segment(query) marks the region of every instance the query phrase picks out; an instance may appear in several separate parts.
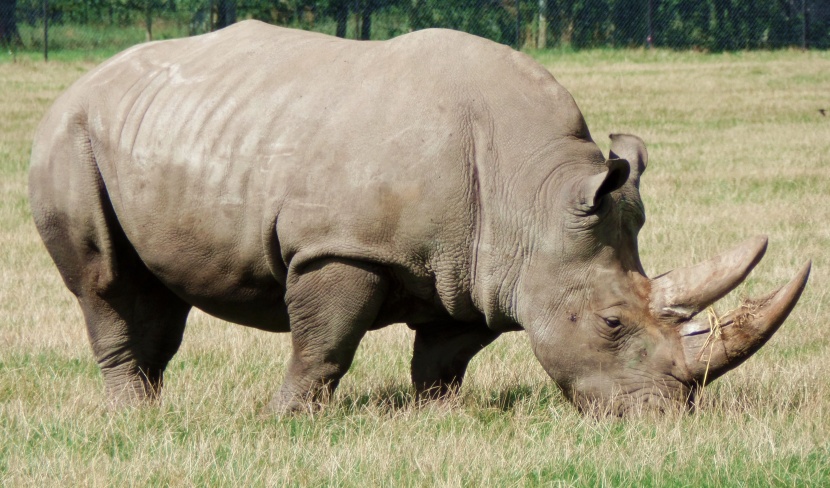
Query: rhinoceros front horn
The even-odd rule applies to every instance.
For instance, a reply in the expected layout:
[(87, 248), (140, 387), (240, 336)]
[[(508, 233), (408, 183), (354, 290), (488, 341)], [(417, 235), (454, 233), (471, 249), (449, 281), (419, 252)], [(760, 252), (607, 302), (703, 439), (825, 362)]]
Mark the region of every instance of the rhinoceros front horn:
[(678, 322), (687, 320), (727, 294), (741, 283), (764, 255), (767, 245), (767, 237), (757, 236), (748, 240), (731, 250), (692, 267), (675, 269), (651, 280), (650, 306), (655, 315), (664, 319), (674, 319)]
[(686, 365), (692, 380), (699, 384), (708, 383), (739, 365), (766, 343), (787, 317), (799, 299), (808, 279), (811, 264), (809, 260), (793, 279), (786, 285), (765, 297), (757, 300), (747, 300), (737, 309), (722, 317), (718, 317), (711, 313), (701, 313), (680, 327), (681, 342), (684, 352)]

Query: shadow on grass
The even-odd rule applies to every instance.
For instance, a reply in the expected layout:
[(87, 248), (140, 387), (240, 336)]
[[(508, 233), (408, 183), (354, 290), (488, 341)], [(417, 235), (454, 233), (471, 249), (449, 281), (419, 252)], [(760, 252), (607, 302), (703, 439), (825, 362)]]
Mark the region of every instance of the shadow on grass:
[(518, 385), (509, 387), (493, 393), (490, 396), (483, 404), (487, 408), (496, 409), (505, 412), (512, 411), (518, 403), (523, 402), (528, 399), (538, 395), (538, 390), (534, 389), (526, 385)]
[(415, 398), (414, 390), (408, 385), (391, 384), (363, 394), (342, 396), (336, 405), (345, 412), (352, 413), (366, 409), (377, 411), (381, 413), (392, 413), (439, 405), (443, 405), (453, 408), (469, 408), (512, 412), (522, 404), (529, 404), (536, 408), (561, 405), (567, 402), (555, 388), (543, 387), (536, 385), (516, 385), (493, 391), (473, 391), (468, 394), (460, 393), (441, 400), (419, 400)]
[(498, 410), (504, 412), (511, 412), (516, 410), (521, 404), (529, 404), (536, 408), (545, 408), (551, 406), (558, 407), (567, 403), (567, 401), (555, 387), (534, 385), (522, 385), (520, 384), (501, 389), (502, 390), (490, 393), (488, 397), (482, 401), (482, 406), (486, 408)]
[[(440, 399), (417, 399), (413, 388), (408, 384), (390, 384), (365, 392), (341, 392), (334, 401), (327, 405), (318, 405), (309, 412), (297, 414), (301, 417), (309, 413), (313, 416), (323, 412), (327, 416), (351, 416), (365, 414), (383, 416), (414, 413), (423, 410), (429, 411), (436, 408), (444, 412), (460, 411), (483, 412), (499, 415), (520, 410), (534, 410), (552, 408), (558, 409), (567, 405), (567, 401), (555, 387), (540, 387), (536, 385), (516, 385), (496, 390), (487, 390), (475, 389)], [(259, 418), (269, 418), (273, 416), (265, 412), (267, 403), (263, 402), (255, 404), (254, 408)]]
[(343, 395), (337, 402), (337, 407), (342, 409), (347, 413), (354, 413), (358, 411), (367, 409), (385, 413), (392, 413), (410, 409), (418, 405), (415, 398), (414, 391), (409, 385), (401, 385), (391, 384), (362, 394), (354, 395)]

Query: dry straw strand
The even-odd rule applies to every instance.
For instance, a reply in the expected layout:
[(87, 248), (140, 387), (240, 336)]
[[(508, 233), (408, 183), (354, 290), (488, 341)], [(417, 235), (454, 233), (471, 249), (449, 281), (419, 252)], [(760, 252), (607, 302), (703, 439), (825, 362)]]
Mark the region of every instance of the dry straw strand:
[(707, 315), (710, 327), (710, 331), (696, 359), (700, 361), (707, 345), (709, 346), (709, 354), (706, 360), (706, 367), (703, 380), (700, 388), (700, 392), (702, 396), (708, 377), (713, 348), (716, 340), (720, 340), (722, 336), (722, 323), (720, 319), (712, 306), (707, 307)]

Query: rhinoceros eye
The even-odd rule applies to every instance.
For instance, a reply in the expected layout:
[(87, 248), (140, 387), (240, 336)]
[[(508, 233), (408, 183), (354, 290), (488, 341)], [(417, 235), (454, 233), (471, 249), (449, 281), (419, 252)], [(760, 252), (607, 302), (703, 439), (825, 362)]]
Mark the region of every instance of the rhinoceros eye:
[(604, 318), (605, 323), (611, 328), (616, 328), (621, 326), (622, 324), (620, 320), (616, 317), (606, 317), (608, 318)]

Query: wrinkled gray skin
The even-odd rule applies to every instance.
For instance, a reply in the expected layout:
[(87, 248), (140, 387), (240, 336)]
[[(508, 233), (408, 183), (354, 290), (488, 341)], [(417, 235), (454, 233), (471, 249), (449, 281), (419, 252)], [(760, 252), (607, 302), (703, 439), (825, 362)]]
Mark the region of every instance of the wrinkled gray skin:
[[(614, 135), (610, 160), (597, 148), (573, 99), (546, 70), (526, 56), (480, 38), (445, 30), (420, 31), (386, 42), (354, 42), (247, 21), (210, 35), (145, 44), (123, 52), (81, 78), (54, 104), (40, 126), (34, 143), (30, 176), (31, 204), (36, 225), (68, 288), (77, 296), (108, 392), (117, 404), (156, 399), (166, 364), (177, 351), (191, 306), (240, 325), (292, 334), (293, 350), (286, 378), (269, 406), (276, 412), (304, 410), (325, 401), (347, 369), (365, 332), (401, 321), (416, 331), (411, 377), (419, 397), (442, 397), (459, 387), (471, 357), (505, 331), (526, 330), (539, 362), (577, 407), (621, 414), (634, 410), (689, 405), (704, 376), (700, 354), (708, 326), (698, 313), (737, 285), (761, 257), (767, 240), (758, 237), (711, 261), (649, 281), (638, 259), (637, 234), (645, 219), (637, 185), (647, 159), (643, 142), (634, 136)], [(711, 380), (744, 360), (771, 336), (795, 304), (807, 278), (809, 263), (790, 284), (761, 301), (753, 321), (737, 320), (707, 353)]]

